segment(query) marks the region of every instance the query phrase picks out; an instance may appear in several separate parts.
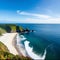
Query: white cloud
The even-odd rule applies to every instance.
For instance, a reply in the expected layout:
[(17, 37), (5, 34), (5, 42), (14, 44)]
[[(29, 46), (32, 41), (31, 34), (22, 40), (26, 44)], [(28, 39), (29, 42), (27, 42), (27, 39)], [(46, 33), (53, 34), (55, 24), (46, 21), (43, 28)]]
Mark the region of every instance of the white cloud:
[(16, 20), (0, 20), (0, 22), (4, 23), (2, 22), (5, 21), (5, 23), (32, 23), (45, 24), (60, 24), (60, 18), (52, 18), (44, 20), (39, 19), (27, 18), (24, 20), (20, 20), (22, 19)]
[(33, 16), (39, 18), (50, 18), (51, 16), (40, 14), (35, 14), (22, 11), (18, 10), (17, 9), (17, 13), (21, 15)]
[(51, 18), (46, 20), (36, 19), (28, 18), (24, 20), (19, 20), (14, 22), (20, 23), (18, 22), (23, 23), (33, 23), (44, 24), (42, 23), (47, 24), (60, 24), (60, 18)]
[(50, 24), (60, 24), (60, 18), (52, 18), (44, 20), (38, 19), (27, 18), (27, 19), (22, 22), (25, 23), (36, 23), (41, 24), (39, 23)]
[[(36, 23), (41, 24), (39, 23), (44, 24), (42, 23), (47, 24), (52, 24), (50, 23), (55, 24), (60, 24), (60, 17), (50, 17), (49, 15), (49, 17), (45, 15), (35, 14), (24, 12), (23, 12), (19, 10), (18, 9), (17, 13), (23, 15), (27, 15), (31, 16), (31, 15), (39, 18), (32, 18), (26, 17), (14, 16), (15, 15), (11, 16), (9, 16), (2, 14), (4, 15), (0, 15), (0, 22), (1, 22), (4, 23), (2, 22), (7, 23)], [(40, 17), (41, 17), (41, 18), (40, 19)], [(46, 19), (46, 17), (47, 17), (47, 18)]]
[(18, 10), (17, 9), (17, 13), (21, 15), (33, 16), (37, 17), (37, 19), (33, 18), (28, 18), (24, 20), (20, 21), (23, 23), (47, 23), (45, 24), (49, 23), (52, 23), (57, 24), (55, 23), (60, 23), (60, 17), (58, 18), (59, 17), (54, 17), (46, 15), (38, 14), (29, 13)]
[(21, 23), (40, 23), (38, 24), (42, 23), (51, 24), (51, 23), (56, 24), (60, 24), (60, 18), (51, 18), (43, 20), (44, 19), (35, 19), (31, 18), (27, 18), (24, 20), (17, 20), (19, 21), (15, 20), (14, 19), (13, 23), (14, 21), (18, 23), (20, 22)]

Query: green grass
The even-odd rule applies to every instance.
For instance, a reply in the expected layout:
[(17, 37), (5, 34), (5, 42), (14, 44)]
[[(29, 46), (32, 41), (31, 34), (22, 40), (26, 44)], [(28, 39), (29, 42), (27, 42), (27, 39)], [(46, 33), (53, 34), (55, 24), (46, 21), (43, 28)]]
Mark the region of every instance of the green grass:
[(7, 25), (11, 28), (11, 32), (16, 32), (16, 25), (10, 24), (12, 25)]
[(4, 51), (9, 52), (9, 51), (5, 45), (1, 42), (0, 43), (0, 51)]
[(0, 24), (0, 35), (2, 35), (4, 33), (8, 32), (8, 33), (12, 32), (16, 32), (16, 25), (12, 24)]
[(3, 35), (1, 34), (6, 33), (6, 30), (0, 27), (0, 35)]
[[(20, 55), (15, 55), (11, 54), (6, 46), (1, 42), (0, 43), (0, 60), (7, 60), (5, 59), (10, 60), (30, 60), (32, 59), (28, 57), (18, 56)], [(4, 34), (2, 33), (6, 33), (9, 32), (7, 33), (16, 32), (16, 25), (12, 24), (0, 24), (0, 35)], [(23, 28), (21, 27), (18, 28), (22, 31), (23, 31)]]
[(14, 55), (10, 53), (6, 46), (1, 42), (0, 43), (0, 60), (3, 60), (1, 59), (6, 60), (6, 59), (13, 60), (31, 60), (31, 58), (27, 57), (23, 57), (18, 55)]

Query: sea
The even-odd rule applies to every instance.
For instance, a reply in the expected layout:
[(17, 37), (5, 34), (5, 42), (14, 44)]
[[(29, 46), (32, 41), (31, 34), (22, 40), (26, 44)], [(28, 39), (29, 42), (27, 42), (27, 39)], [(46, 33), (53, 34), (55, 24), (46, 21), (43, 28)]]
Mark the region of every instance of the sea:
[(23, 45), (29, 57), (31, 57), (33, 59), (38, 60), (36, 59), (43, 60), (60, 60), (60, 24), (17, 24), (18, 26), (22, 26), (24, 29), (27, 28), (30, 30), (34, 30), (34, 32), (31, 32), (27, 34), (25, 34), (27, 33), (23, 34), (18, 35), (23, 38), (24, 38), (21, 42)]

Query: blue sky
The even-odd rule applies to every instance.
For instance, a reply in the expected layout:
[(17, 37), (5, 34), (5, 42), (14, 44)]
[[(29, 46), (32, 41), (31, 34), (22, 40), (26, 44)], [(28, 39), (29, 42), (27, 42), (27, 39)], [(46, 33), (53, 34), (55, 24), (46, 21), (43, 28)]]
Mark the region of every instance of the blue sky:
[(60, 23), (60, 0), (0, 0), (0, 23)]

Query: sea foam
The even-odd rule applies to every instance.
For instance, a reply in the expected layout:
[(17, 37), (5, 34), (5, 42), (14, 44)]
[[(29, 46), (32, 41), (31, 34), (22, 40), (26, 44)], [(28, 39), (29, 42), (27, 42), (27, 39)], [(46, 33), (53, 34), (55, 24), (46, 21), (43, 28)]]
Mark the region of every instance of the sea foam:
[(17, 38), (16, 36), (17, 40), (17, 46), (19, 53), (20, 53), (24, 56), (26, 57), (27, 56), (26, 53), (24, 46), (21, 42), (21, 41), (27, 39), (23, 37), (19, 37), (22, 35), (17, 34)]
[[(33, 47), (30, 47), (29, 44), (31, 42), (27, 41), (26, 38), (22, 35), (18, 36), (20, 35), (18, 33), (17, 40), (17, 45), (20, 45), (18, 46), (22, 47), (24, 46), (20, 43), (22, 40), (26, 40), (24, 43), (25, 47), (26, 52), (25, 50), (25, 57), (26, 55), (27, 57), (26, 53), (27, 51), (28, 56), (35, 60), (37, 59), (44, 60), (46, 56), (46, 48), (43, 55), (43, 56), (35, 54), (33, 51)], [(24, 52), (20, 50), (22, 53), (24, 53)], [(18, 48), (20, 49), (22, 48), (20, 48)], [(24, 54), (23, 54), (23, 55), (24, 55)]]
[(31, 58), (35, 60), (38, 59), (44, 60), (46, 56), (46, 48), (43, 55), (43, 56), (35, 54), (33, 51), (33, 47), (32, 49), (29, 45), (30, 42), (29, 41), (25, 41), (24, 44), (25, 44), (25, 48), (28, 54)]

